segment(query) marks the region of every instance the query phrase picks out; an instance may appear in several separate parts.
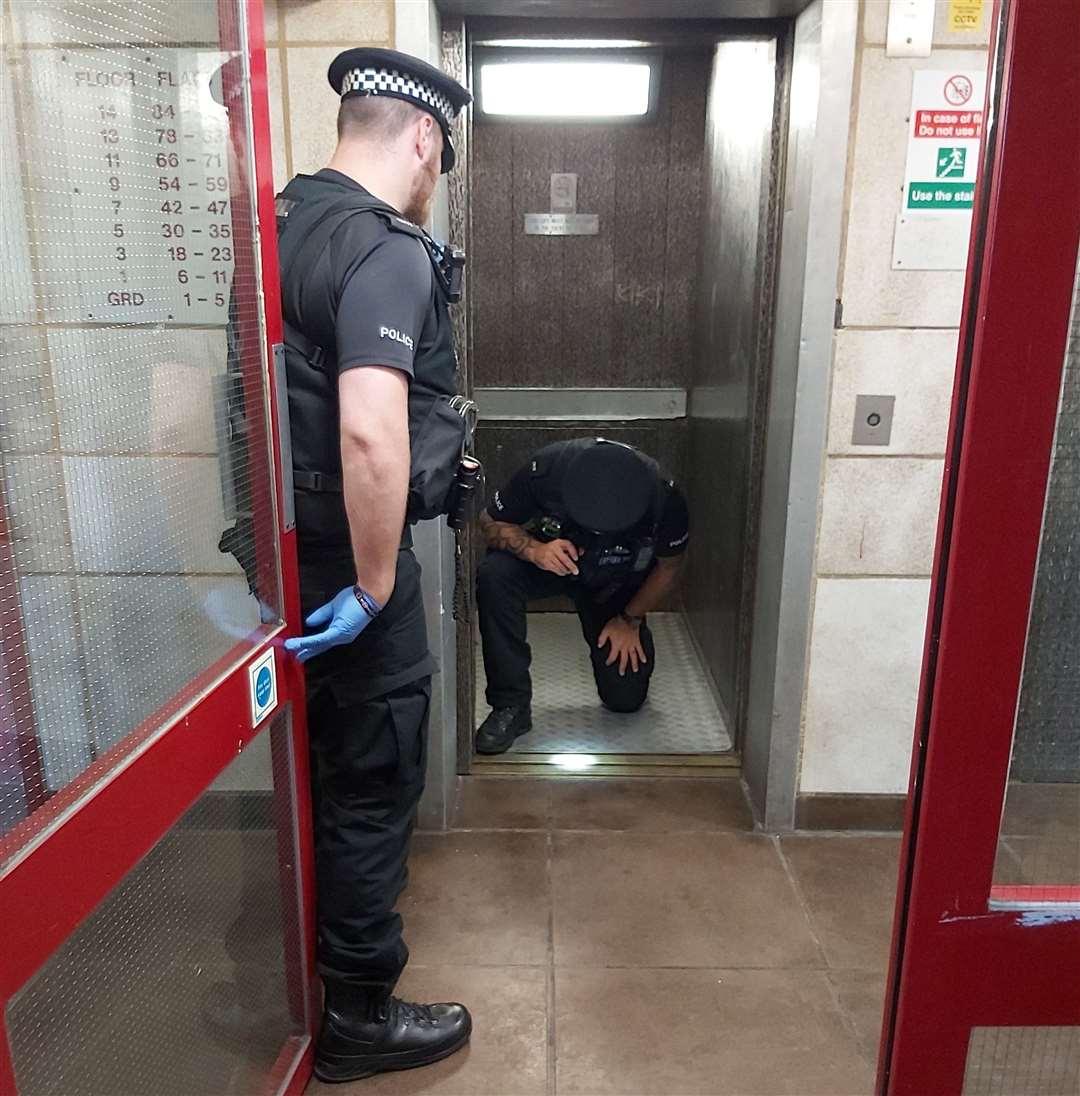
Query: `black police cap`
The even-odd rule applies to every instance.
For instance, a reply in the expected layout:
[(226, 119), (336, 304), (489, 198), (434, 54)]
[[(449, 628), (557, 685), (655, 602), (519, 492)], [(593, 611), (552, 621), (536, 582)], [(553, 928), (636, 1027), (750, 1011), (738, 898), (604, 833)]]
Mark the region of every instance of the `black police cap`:
[(563, 500), (569, 520), (580, 528), (597, 533), (606, 534), (631, 531), (642, 521), (652, 504), (656, 490), (656, 476), (654, 471), (632, 446), (597, 438), (592, 444), (583, 448), (568, 464), (563, 484)]
[(360, 47), (344, 51), (333, 60), (328, 71), (328, 81), (342, 99), (367, 95), (397, 98), (411, 103), (431, 114), (439, 123), (444, 139), (441, 167), (442, 174), (453, 169), (456, 158), (451, 135), (452, 122), (473, 97), (468, 90), (441, 70), (413, 56), (390, 49), (371, 47)]

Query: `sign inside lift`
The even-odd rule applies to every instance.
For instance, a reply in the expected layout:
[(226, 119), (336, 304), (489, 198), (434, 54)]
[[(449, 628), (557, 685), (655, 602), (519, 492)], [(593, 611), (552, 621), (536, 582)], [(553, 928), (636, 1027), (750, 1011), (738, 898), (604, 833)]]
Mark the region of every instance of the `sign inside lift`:
[(277, 707), (277, 694), (274, 650), (272, 647), (267, 650), (249, 666), (249, 684), (253, 727), (257, 726)]

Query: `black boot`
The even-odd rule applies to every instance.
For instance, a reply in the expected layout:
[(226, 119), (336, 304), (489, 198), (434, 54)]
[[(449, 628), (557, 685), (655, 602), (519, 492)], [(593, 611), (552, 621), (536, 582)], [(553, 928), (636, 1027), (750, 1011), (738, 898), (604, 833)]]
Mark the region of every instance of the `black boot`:
[(384, 1072), (409, 1069), (430, 1064), (449, 1056), (466, 1045), (471, 1034), (472, 1022), (468, 1010), (461, 1004), (420, 1005), (402, 1001), (390, 995), (388, 988), (327, 981), (325, 1009), (315, 1057), (315, 1075), (324, 1082), (343, 1082), (356, 1080)]
[(517, 738), (532, 730), (531, 709), (526, 707), (505, 707), (493, 709), (478, 729), (476, 737), (476, 751), (481, 754), (499, 754), (507, 751)]

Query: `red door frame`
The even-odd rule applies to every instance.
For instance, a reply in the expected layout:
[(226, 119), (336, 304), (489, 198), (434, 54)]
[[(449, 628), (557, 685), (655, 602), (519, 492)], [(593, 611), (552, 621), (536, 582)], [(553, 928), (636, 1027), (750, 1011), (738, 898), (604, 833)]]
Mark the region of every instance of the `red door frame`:
[[(0, 861), (11, 859), (0, 875), (0, 922), (4, 927), (4, 960), (0, 968), (0, 1093), (17, 1091), (5, 1023), (6, 1003), (174, 824), (257, 733), (266, 731), (272, 713), (256, 728), (251, 728), (248, 666), (273, 645), (278, 684), (278, 708), (291, 705), (293, 788), (281, 789), (276, 811), (296, 812), (296, 860), (288, 875), (299, 883), (301, 939), (286, 942), (303, 954), (304, 984), (290, 984), (290, 996), (304, 1003), (308, 1034), (285, 1047), (271, 1081), (274, 1091), (302, 1093), (311, 1072), (316, 993), (314, 938), (314, 875), (303, 676), (298, 663), (284, 654), (280, 640), (301, 630), (295, 532), (282, 527), (282, 506), (276, 506), (285, 628), (265, 628), (256, 647), (241, 643), (187, 685), (182, 692), (0, 840)], [(283, 482), (272, 346), (282, 340), (262, 0), (241, 4), (246, 28), (227, 15), (231, 0), (221, 0), (222, 49), (247, 52), (250, 72), (258, 244), (265, 304), (265, 342), (258, 366), (266, 375), (274, 482), (279, 493)], [(251, 264), (238, 264), (235, 274), (255, 300), (257, 272)], [(262, 570), (269, 564), (265, 555), (257, 563)], [(0, 527), (0, 549), (8, 537)], [(262, 403), (262, 388), (252, 394)]]
[(1049, 469), (1060, 396), (1080, 227), (1080, 73), (1074, 50), (1080, 38), (1080, 5), (1074, 0), (1012, 0), (1003, 4), (991, 53), (984, 169), (978, 184), (921, 688), (877, 1091), (888, 1096), (953, 1096), (962, 1092), (971, 1027), (1080, 1025), (1080, 907), (1045, 920), (993, 902), (1042, 900), (1046, 888), (994, 890), (993, 881)]

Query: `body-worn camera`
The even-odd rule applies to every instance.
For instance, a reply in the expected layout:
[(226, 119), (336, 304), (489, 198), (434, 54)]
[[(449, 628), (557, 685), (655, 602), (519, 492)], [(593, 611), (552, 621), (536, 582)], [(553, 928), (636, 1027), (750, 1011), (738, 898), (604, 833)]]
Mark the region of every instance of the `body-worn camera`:
[(428, 237), (428, 244), (434, 258), (436, 268), (448, 302), (452, 304), (460, 302), (463, 290), (463, 275), (466, 259), (464, 251)]

